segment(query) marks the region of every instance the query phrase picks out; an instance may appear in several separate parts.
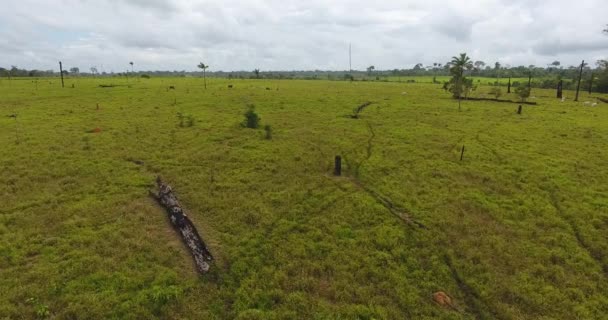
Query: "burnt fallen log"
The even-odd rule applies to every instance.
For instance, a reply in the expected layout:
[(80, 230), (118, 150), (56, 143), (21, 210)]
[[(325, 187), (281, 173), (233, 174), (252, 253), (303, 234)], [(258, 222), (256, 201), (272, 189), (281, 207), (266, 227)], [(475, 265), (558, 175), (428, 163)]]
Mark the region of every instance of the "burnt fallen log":
[(358, 108), (353, 109), (353, 113), (350, 118), (357, 119), (359, 118), (359, 114), (367, 107), (373, 103), (371, 102), (366, 102), (356, 107)]
[(532, 101), (517, 101), (501, 99), (488, 98), (474, 97), (468, 97), (464, 99), (466, 100), (475, 101), (486, 101), (497, 102), (510, 103), (514, 103), (530, 105), (538, 105), (537, 102)]
[(191, 252), (198, 270), (201, 274), (208, 272), (210, 268), (210, 264), (214, 259), (199, 234), (197, 230), (180, 205), (170, 186), (166, 184), (158, 177), (156, 181), (159, 189), (157, 193), (150, 191), (150, 195), (158, 201), (166, 210), (172, 224), (181, 235), (183, 241)]

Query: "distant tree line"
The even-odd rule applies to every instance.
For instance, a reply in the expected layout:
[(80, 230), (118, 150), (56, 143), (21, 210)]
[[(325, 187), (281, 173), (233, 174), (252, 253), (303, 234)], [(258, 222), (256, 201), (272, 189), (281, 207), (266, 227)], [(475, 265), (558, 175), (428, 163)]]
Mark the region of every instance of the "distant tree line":
[[(128, 75), (138, 77), (203, 77), (204, 74), (213, 77), (233, 79), (294, 79), (317, 80), (391, 81), (399, 81), (398, 77), (426, 76), (431, 77), (452, 76), (450, 69), (452, 61), (445, 63), (434, 63), (427, 66), (419, 63), (408, 69), (379, 70), (370, 65), (366, 70), (340, 71), (308, 70), (278, 71), (262, 71), (258, 69), (250, 71), (207, 71), (206, 68), (196, 72), (188, 71), (145, 71), (117, 73), (98, 72), (97, 67), (91, 67), (87, 72), (83, 72), (78, 68), (74, 67), (64, 70), (64, 75), (70, 76), (89, 77), (94, 76), (119, 77)], [(559, 61), (555, 61), (543, 67), (533, 65), (512, 67), (502, 65), (498, 62), (491, 64), (478, 60), (466, 65), (466, 77), (509, 78), (527, 78), (532, 75), (531, 86), (539, 88), (555, 88), (561, 79), (564, 83), (564, 89), (573, 89), (578, 78), (578, 66), (562, 66)], [(608, 60), (601, 60), (596, 62), (594, 69), (588, 65), (584, 66), (581, 87), (587, 89), (590, 84), (595, 92), (608, 92)], [(15, 66), (8, 68), (0, 68), (0, 77), (46, 77), (59, 76), (59, 73), (52, 70), (31, 70), (21, 69)], [(503, 83), (490, 83), (481, 84), (503, 85)]]

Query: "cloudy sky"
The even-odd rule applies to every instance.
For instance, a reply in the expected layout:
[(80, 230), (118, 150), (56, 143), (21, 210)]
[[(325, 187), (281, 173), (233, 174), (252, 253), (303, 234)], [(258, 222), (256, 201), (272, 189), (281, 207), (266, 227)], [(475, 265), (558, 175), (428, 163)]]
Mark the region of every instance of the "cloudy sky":
[(22, 68), (57, 69), (57, 61), (61, 59), (66, 67), (79, 67), (82, 71), (96, 65), (100, 71), (122, 72), (130, 68), (128, 62), (133, 61), (137, 70), (195, 70), (198, 62), (203, 61), (215, 71), (250, 70), (257, 68), (264, 70), (348, 70), (348, 45), (352, 43), (353, 69), (363, 69), (372, 64), (378, 69), (410, 68), (417, 63), (445, 62), (458, 52), (467, 52), (474, 59), (492, 63), (499, 60), (503, 65), (545, 65), (557, 59), (567, 66), (608, 57), (608, 37), (600, 32), (608, 22), (608, 0), (390, 0), (356, 0), (352, 1), (332, 0), (249, 0), (3, 0), (0, 15), (0, 67), (15, 65)]

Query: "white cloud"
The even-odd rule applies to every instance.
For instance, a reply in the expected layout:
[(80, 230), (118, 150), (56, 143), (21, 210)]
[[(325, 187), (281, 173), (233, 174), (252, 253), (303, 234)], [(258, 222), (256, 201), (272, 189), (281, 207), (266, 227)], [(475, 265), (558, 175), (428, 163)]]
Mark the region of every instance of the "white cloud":
[(123, 71), (129, 68), (128, 61), (134, 61), (138, 70), (195, 70), (198, 61), (205, 61), (214, 70), (249, 70), (257, 68), (265, 70), (322, 69), (344, 70), (348, 68), (348, 43), (353, 45), (353, 68), (361, 69), (372, 64), (378, 69), (409, 68), (416, 63), (444, 62), (459, 52), (468, 52), (474, 59), (513, 65), (543, 65), (559, 59), (565, 65), (578, 63), (583, 59), (590, 61), (608, 55), (608, 38), (600, 33), (607, 22), (608, 3), (604, 0), (579, 0), (575, 5), (571, 1), (495, 0), (462, 1), (458, 0), (394, 1), (337, 1), (314, 0), (304, 2), (291, 0), (254, 1), (118, 0), (21, 0), (4, 3), (0, 19), (0, 66), (14, 65), (27, 68), (49, 69), (56, 68), (57, 61), (86, 70), (91, 66), (103, 66), (106, 71)]

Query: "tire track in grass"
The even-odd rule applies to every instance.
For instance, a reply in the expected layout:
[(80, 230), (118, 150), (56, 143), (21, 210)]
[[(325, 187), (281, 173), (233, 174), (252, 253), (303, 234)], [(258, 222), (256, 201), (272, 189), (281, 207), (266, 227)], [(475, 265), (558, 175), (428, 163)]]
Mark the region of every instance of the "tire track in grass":
[(421, 222), (417, 221), (412, 217), (410, 212), (401, 207), (397, 205), (389, 198), (370, 188), (363, 184), (358, 180), (354, 180), (354, 183), (364, 191), (376, 201), (386, 208), (389, 212), (397, 217), (404, 222), (409, 225), (428, 230), (429, 228)]
[(369, 121), (366, 121), (367, 126), (370, 134), (367, 140), (365, 158), (351, 166), (350, 166), (346, 156), (344, 159), (348, 166), (353, 168), (353, 176), (352, 180), (354, 184), (364, 191), (376, 201), (386, 208), (391, 213), (409, 225), (424, 229), (428, 229), (425, 225), (413, 219), (408, 211), (397, 205), (388, 197), (365, 185), (359, 178), (360, 168), (373, 156), (373, 142), (376, 136), (376, 134), (372, 125)]
[[(359, 170), (361, 166), (371, 158), (373, 149), (373, 140), (376, 135), (371, 124), (367, 122), (370, 135), (367, 141), (366, 158), (356, 165), (356, 174), (353, 180), (355, 184), (363, 190), (394, 215), (409, 225), (425, 230), (429, 230), (429, 228), (411, 217), (411, 213), (396, 204), (388, 197), (363, 184), (359, 177)], [(504, 319), (504, 317), (492, 309), (482, 301), (478, 293), (472, 287), (467, 284), (455, 268), (449, 255), (445, 254), (444, 261), (449, 269), (453, 278), (459, 289), (464, 295), (466, 308), (470, 313), (474, 314), (477, 319)], [(489, 150), (502, 162), (502, 158), (493, 150)], [(465, 137), (462, 135), (459, 142)], [(485, 131), (492, 127), (488, 126)], [(455, 309), (456, 311), (461, 312), (460, 310)]]
[(476, 134), (475, 139), (481, 146), (491, 152), (493, 156), (497, 159), (500, 164), (504, 164), (505, 163), (504, 159), (495, 149), (491, 147), (486, 143), (481, 140), (479, 136), (480, 132), (483, 132), (481, 131)]
[(455, 267), (449, 254), (444, 253), (444, 261), (459, 289), (462, 292), (464, 296), (465, 307), (469, 313), (474, 314), (476, 319), (506, 319), (506, 318), (494, 310), (486, 303), (482, 299), (474, 288), (467, 284)]
[(553, 206), (560, 217), (568, 223), (576, 239), (579, 246), (585, 250), (588, 254), (600, 267), (604, 273), (604, 277), (608, 277), (608, 265), (605, 265), (602, 260), (600, 255), (596, 252), (587, 244), (582, 235), (578, 227), (572, 218), (571, 219), (561, 206), (555, 188), (550, 191), (550, 201)]

